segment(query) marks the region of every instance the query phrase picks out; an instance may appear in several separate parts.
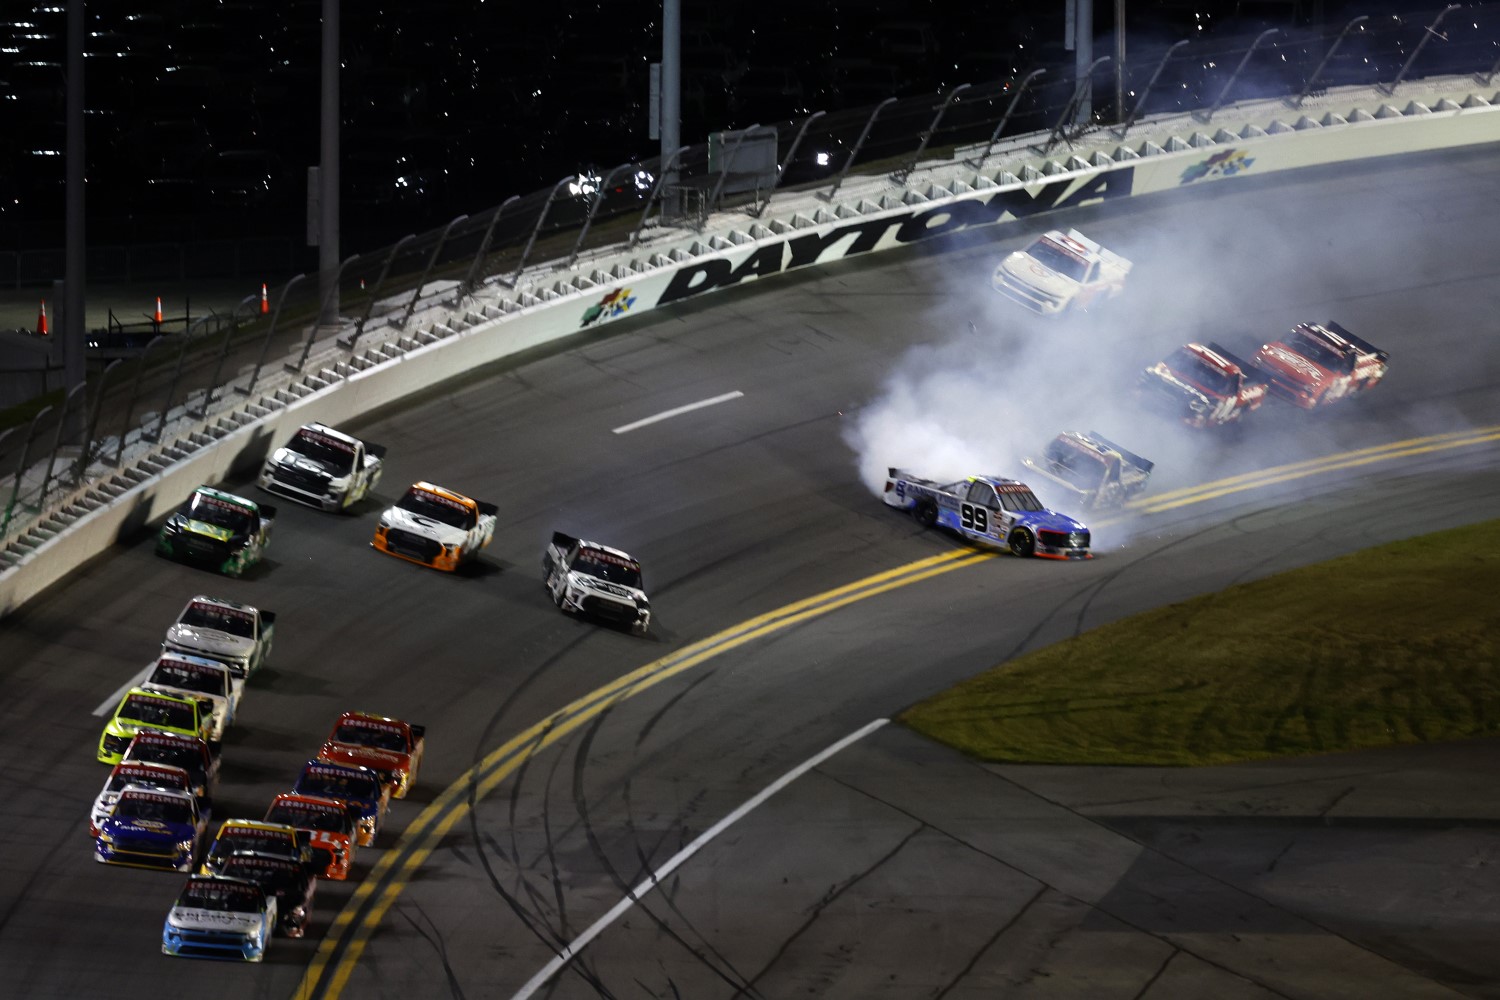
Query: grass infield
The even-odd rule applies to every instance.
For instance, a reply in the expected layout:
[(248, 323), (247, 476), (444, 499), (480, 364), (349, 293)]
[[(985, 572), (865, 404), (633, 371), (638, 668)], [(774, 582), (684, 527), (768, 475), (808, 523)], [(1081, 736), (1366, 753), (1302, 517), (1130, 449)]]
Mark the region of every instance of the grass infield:
[(906, 711), (899, 719), (919, 732), (985, 761), (1066, 764), (1200, 765), (1500, 734), (1500, 520), (1382, 546), (1132, 617), (997, 666)]

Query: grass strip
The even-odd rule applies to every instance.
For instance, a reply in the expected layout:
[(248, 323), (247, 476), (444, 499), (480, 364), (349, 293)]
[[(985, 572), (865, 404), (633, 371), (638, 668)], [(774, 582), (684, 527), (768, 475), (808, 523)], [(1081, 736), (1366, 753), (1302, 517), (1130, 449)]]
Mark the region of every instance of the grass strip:
[(1124, 619), (1000, 665), (911, 708), (899, 720), (923, 734), (986, 761), (1102, 765), (1204, 765), (1500, 734), (1500, 520), (1389, 544)]

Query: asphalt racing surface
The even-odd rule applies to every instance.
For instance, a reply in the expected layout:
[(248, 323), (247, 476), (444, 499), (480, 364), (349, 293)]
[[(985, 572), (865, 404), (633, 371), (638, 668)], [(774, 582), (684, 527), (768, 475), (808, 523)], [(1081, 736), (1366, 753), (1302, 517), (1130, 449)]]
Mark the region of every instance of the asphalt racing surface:
[[(1128, 293), (1110, 306), (1052, 325), (1029, 319), (987, 292), (989, 270), (1027, 235), (1017, 231), (784, 278), (616, 326), (472, 378), (351, 429), (389, 448), (382, 500), (425, 478), (500, 506), (497, 538), (473, 571), (447, 577), (370, 551), (377, 501), (344, 518), (281, 502), (269, 564), (239, 581), (156, 560), (147, 535), (129, 540), (0, 625), (0, 990), (13, 997), (485, 997), (1500, 996), (1496, 932), (1500, 755), (1492, 741), (1198, 770), (981, 767), (881, 719), (1005, 658), (1138, 611), (1394, 539), (1493, 518), (1500, 509), (1500, 294), (1494, 149), (1223, 185), (1036, 221), (1077, 227), (1136, 261)], [(182, 877), (93, 863), (85, 813), (106, 772), (94, 759), (102, 704), (154, 655), (167, 624), (193, 593), (228, 595), (278, 612), (272, 665), (252, 682), (226, 746), (215, 817), (260, 816), (345, 709), (359, 707), (427, 725), (429, 748), (419, 783), (347, 883), (322, 883), (308, 939), (275, 941), (262, 967), (171, 959), (159, 954), (161, 925)], [(1151, 494), (1183, 498), (1129, 518), (1093, 518), (1098, 558), (1069, 564), (979, 554), (881, 505), (860, 472), (897, 462), (922, 472), (968, 447), (990, 455), (995, 472), (1017, 449), (1089, 423), (1157, 462)], [(1269, 404), (1238, 433), (1200, 436), (1132, 413), (1133, 373), (1188, 339), (1216, 339), (1242, 354), (1297, 321), (1332, 318), (1392, 353), (1386, 383), (1326, 414)], [(540, 552), (554, 528), (625, 548), (643, 561), (657, 619), (644, 639), (561, 616), (541, 587)], [(742, 395), (619, 433), (614, 429), (731, 392)], [(578, 953), (552, 976), (548, 962), (573, 941)], [(1249, 475), (1201, 494), (1171, 492)]]

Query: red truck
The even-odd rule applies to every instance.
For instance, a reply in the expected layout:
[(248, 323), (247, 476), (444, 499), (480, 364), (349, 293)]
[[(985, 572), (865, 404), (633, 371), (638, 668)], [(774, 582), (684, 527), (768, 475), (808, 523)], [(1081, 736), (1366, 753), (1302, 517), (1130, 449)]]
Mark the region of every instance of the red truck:
[(389, 787), (393, 798), (404, 798), (416, 780), (425, 748), (425, 727), (407, 723), (397, 719), (360, 712), (345, 712), (339, 719), (317, 755), (319, 760), (337, 765), (366, 767), (376, 772), (382, 782)]
[(1281, 339), (1264, 345), (1253, 356), (1252, 363), (1267, 380), (1272, 394), (1303, 409), (1312, 409), (1356, 394), (1373, 386), (1383, 378), (1388, 368), (1388, 355), (1336, 323), (1301, 323)]
[(1137, 387), (1143, 402), (1196, 428), (1227, 425), (1237, 422), (1264, 403), (1269, 386), (1255, 368), (1216, 343), (1187, 343), (1141, 373)]

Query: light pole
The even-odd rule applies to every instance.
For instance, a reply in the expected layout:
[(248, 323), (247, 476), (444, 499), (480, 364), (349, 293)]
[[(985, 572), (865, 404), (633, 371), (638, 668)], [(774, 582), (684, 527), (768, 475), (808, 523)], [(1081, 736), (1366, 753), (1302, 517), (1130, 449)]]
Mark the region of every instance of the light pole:
[(340, 0), (322, 0), (320, 168), (318, 172), (319, 226), (319, 285), (322, 307), (316, 324), (323, 326), (337, 326), (340, 308), (337, 283), (340, 269), (339, 198), (340, 117), (339, 110), (339, 30)]

